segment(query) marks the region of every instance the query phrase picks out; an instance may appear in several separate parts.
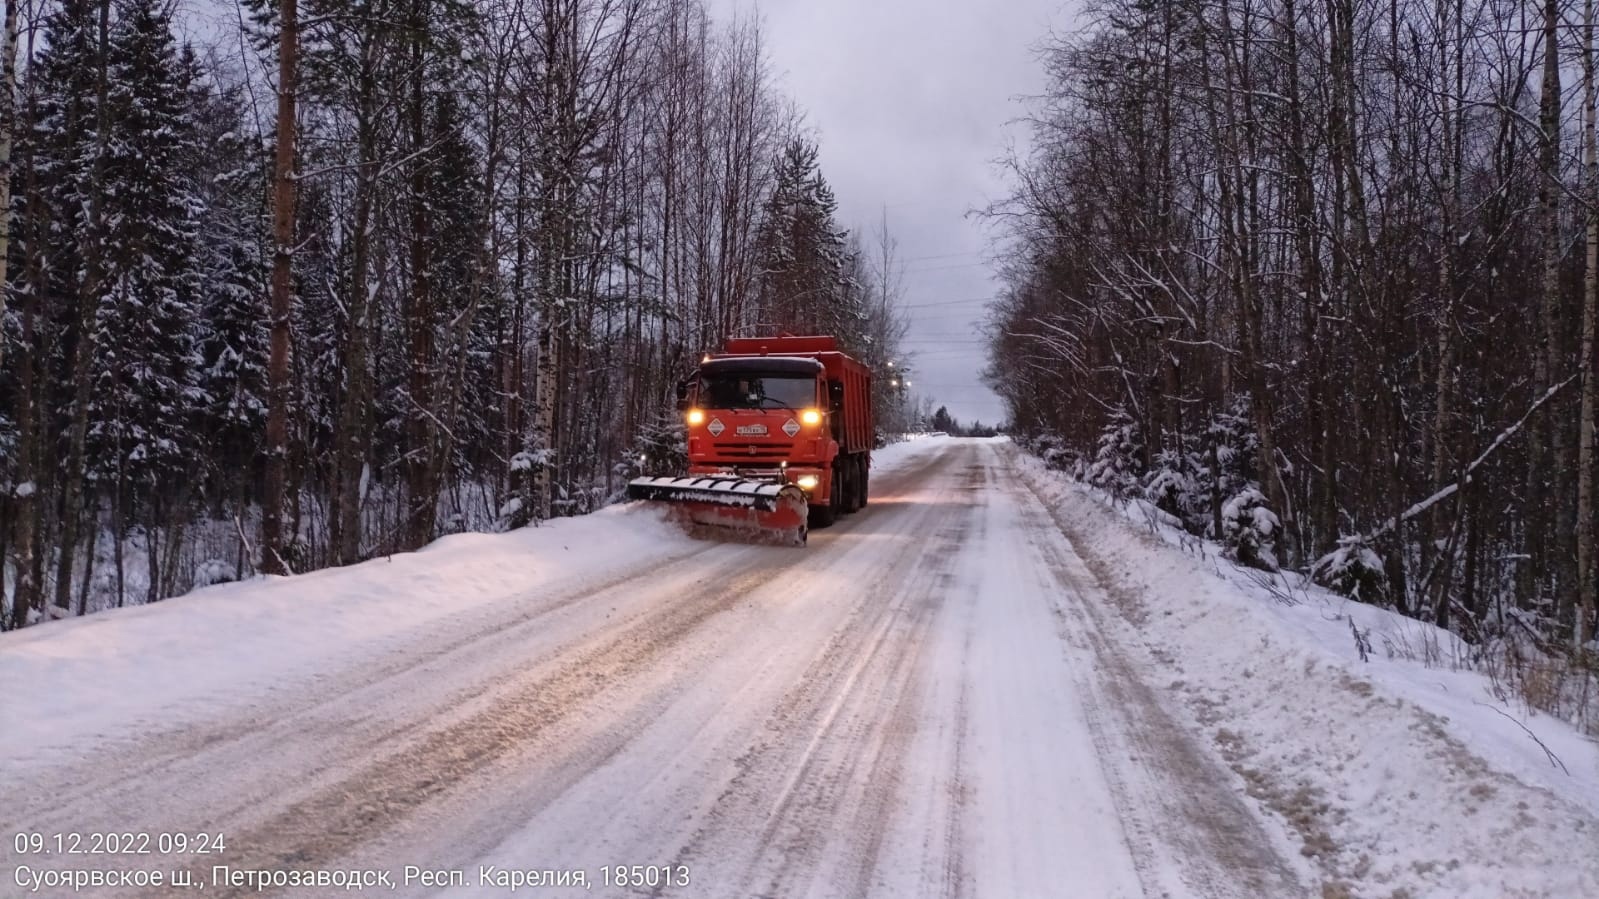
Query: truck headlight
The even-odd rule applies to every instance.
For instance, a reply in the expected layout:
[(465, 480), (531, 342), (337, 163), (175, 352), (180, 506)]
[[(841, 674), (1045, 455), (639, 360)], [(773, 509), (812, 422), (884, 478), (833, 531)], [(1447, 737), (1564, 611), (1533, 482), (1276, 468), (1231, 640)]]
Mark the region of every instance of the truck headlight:
[(807, 425), (816, 425), (820, 423), (822, 419), (822, 413), (815, 409), (807, 409), (802, 411), (800, 417), (802, 422)]
[(809, 491), (814, 489), (818, 483), (818, 478), (814, 475), (805, 475), (796, 479), (796, 484), (803, 490)]
[(686, 418), (688, 425), (698, 425), (703, 423), (705, 419), (705, 415), (703, 410), (697, 409), (690, 409), (687, 413)]

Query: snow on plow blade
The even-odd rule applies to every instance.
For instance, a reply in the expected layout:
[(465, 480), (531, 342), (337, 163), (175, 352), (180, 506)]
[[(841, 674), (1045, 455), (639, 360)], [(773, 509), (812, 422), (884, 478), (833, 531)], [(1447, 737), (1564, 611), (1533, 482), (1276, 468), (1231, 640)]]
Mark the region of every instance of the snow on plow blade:
[(628, 499), (667, 503), (677, 516), (691, 526), (728, 529), (759, 537), (768, 537), (784, 543), (803, 544), (806, 538), (807, 506), (804, 493), (797, 486), (733, 478), (703, 477), (643, 477), (632, 480), (628, 486)]

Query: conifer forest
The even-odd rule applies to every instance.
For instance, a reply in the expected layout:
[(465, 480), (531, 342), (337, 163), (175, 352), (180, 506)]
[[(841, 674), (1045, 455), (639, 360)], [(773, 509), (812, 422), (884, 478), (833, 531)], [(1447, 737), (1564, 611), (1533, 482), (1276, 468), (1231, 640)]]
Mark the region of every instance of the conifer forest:
[[(696, 0), (267, 0), (180, 7), (166, 0), (15, 0), (7, 3), (0, 141), (0, 279), (0, 550), (5, 627), (150, 601), (258, 573), (297, 573), (417, 548), (446, 533), (510, 528), (592, 510), (618, 497), (628, 477), (682, 455), (673, 390), (702, 354), (737, 333), (833, 333), (870, 366), (887, 364), (903, 326), (895, 314), (894, 240), (885, 232), (860, 238), (839, 223), (817, 143), (800, 110), (775, 87), (758, 16), (713, 16)], [(884, 393), (880, 422), (889, 429), (904, 398)]]

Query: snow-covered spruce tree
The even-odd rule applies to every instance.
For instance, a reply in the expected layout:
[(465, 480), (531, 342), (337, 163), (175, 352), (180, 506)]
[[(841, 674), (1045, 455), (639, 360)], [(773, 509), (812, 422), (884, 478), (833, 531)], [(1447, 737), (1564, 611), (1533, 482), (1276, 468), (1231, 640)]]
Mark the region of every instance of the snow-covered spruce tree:
[[(50, 357), (40, 361), (44, 380), (70, 390), (75, 347), (92, 323), (92, 315), (81, 308), (79, 287), (85, 270), (82, 245), (87, 235), (92, 173), (97, 154), (98, 112), (97, 72), (100, 57), (96, 5), (88, 0), (66, 0), (44, 21), (41, 51), (29, 68), (30, 118), (24, 139), (31, 168), (26, 174), (32, 183), (16, 233), (25, 257), (26, 290), (32, 293), (44, 319), (42, 325), (52, 338), (45, 343)], [(71, 418), (70, 402), (59, 389), (47, 393), (50, 412)]]
[[(427, 327), (429, 352), (423, 361), (435, 386), (434, 415), (447, 426), (433, 438), (436, 443), (412, 451), (433, 451), (434, 493), (448, 486), (444, 480), (474, 481), (479, 471), (493, 471), (485, 456), (474, 455), (471, 448), (488, 445), (492, 434), (490, 410), (496, 406), (494, 373), (489, 363), (494, 334), (483, 326), (490, 318), (479, 314), (485, 300), (477, 269), (482, 263), (484, 193), (478, 149), (469, 138), (465, 111), (454, 93), (440, 92), (429, 99), (427, 115), (428, 142), (433, 150), (417, 163), (427, 170), (418, 183), (423, 187), (432, 242), (426, 257), (432, 297), (427, 320), (413, 322), (411, 327)], [(451, 513), (451, 529), (458, 530), (466, 524), (458, 513)]]
[(1168, 448), (1156, 453), (1142, 479), (1143, 496), (1163, 511), (1181, 521), (1185, 529), (1195, 533), (1203, 532), (1209, 515), (1209, 498), (1202, 486), (1208, 474), (1202, 460), (1191, 454)]
[(1188, 435), (1182, 440), (1183, 452), (1170, 445), (1154, 455), (1142, 480), (1144, 496), (1164, 511), (1179, 518), (1190, 532), (1219, 539), (1224, 537), (1224, 511), (1228, 501), (1252, 489), (1260, 491), (1255, 475), (1255, 463), (1258, 453), (1258, 437), (1250, 417), (1248, 397), (1235, 395), (1223, 411), (1215, 413), (1200, 435)]
[(1136, 420), (1121, 405), (1113, 410), (1101, 431), (1095, 456), (1087, 471), (1086, 480), (1092, 485), (1108, 491), (1119, 498), (1125, 496), (1137, 488), (1145, 469), (1145, 451), (1141, 430)]
[(1259, 445), (1258, 435), (1250, 416), (1250, 404), (1247, 395), (1235, 395), (1226, 410), (1214, 414), (1207, 428), (1204, 445), (1208, 457), (1203, 488), (1208, 489), (1214, 486), (1215, 492), (1224, 501), (1258, 482), (1255, 466)]
[[(49, 245), (34, 247), (40, 252), (51, 251), (53, 262), (63, 261), (60, 254), (76, 248), (86, 211), (68, 204), (85, 202), (97, 128), (97, 81), (95, 74), (99, 61), (97, 4), (87, 0), (65, 0), (44, 20), (41, 49), (28, 70), (31, 115), (24, 141), (31, 152), (32, 174), (46, 206), (30, 209), (30, 224), (48, 228)], [(66, 266), (62, 276), (77, 276), (75, 267)]]
[(197, 441), (192, 427), (204, 398), (199, 389), (198, 329), (201, 282), (197, 264), (197, 236), (203, 203), (197, 192), (193, 167), (197, 155), (192, 86), (193, 64), (181, 60), (166, 8), (153, 0), (124, 0), (111, 36), (107, 97), (117, 126), (106, 142), (103, 207), (106, 229), (102, 244), (105, 272), (94, 315), (101, 345), (93, 360), (88, 442), (91, 477), (110, 493), (120, 532), (125, 531), (131, 513), (140, 515), (151, 560), (148, 600), (158, 599), (165, 586), (153, 528), (167, 523), (171, 506), (183, 504)]
[(756, 328), (762, 332), (829, 333), (840, 335), (846, 346), (860, 322), (850, 325), (851, 301), (848, 281), (845, 277), (847, 236), (835, 223), (837, 200), (819, 169), (817, 146), (797, 136), (789, 142), (777, 163), (775, 185), (767, 201), (757, 239), (760, 278), (756, 300)]
[(1078, 453), (1071, 449), (1064, 438), (1052, 433), (1045, 432), (1025, 439), (1024, 444), (1026, 449), (1040, 458), (1048, 468), (1059, 471), (1073, 471), (1080, 457)]
[(1278, 571), (1276, 548), (1281, 526), (1278, 517), (1271, 509), (1264, 495), (1257, 487), (1248, 486), (1223, 503), (1221, 514), (1224, 554), (1241, 564), (1269, 571)]
[[(9, 538), (18, 576), (11, 625), (21, 627), (44, 610), (58, 529), (75, 528), (77, 515), (57, 516), (54, 495), (71, 477), (60, 455), (62, 421), (72, 421), (76, 406), (78, 349), (93, 322), (78, 290), (86, 269), (81, 244), (85, 236), (94, 161), (97, 154), (99, 48), (96, 5), (86, 0), (64, 0), (43, 19), (39, 50), (27, 69), (17, 149), (19, 189), (12, 200), (19, 217), (13, 222), (12, 264), (7, 275), (16, 313), (30, 324), (34, 339), (13, 343), (4, 368), (17, 379), (15, 418), (19, 432), (14, 479), (27, 490), (13, 490), (7, 518), (14, 526)], [(67, 592), (54, 592), (55, 604), (63, 612), (71, 605)]]
[(1346, 596), (1367, 603), (1386, 605), (1389, 601), (1385, 568), (1382, 559), (1366, 542), (1361, 535), (1340, 538), (1337, 549), (1316, 561), (1311, 568), (1310, 575), (1315, 582)]
[(197, 264), (202, 282), (199, 387), (206, 400), (198, 429), (210, 451), (202, 455), (208, 466), (208, 485), (214, 509), (226, 498), (241, 512), (254, 473), (266, 412), (267, 323), (266, 318), (267, 221), (264, 203), (267, 161), (258, 139), (248, 131), (237, 91), (221, 89), (199, 72), (197, 62), (186, 48), (183, 59), (190, 70), (191, 98), (198, 138), (191, 166), (202, 203)]
[(1256, 479), (1255, 462), (1258, 456), (1258, 436), (1250, 416), (1249, 398), (1240, 395), (1233, 397), (1226, 409), (1212, 416), (1202, 442), (1203, 456), (1198, 462), (1195, 490), (1203, 532), (1224, 543), (1226, 555), (1242, 564), (1273, 571), (1279, 567), (1276, 550), (1281, 528), (1280, 522)]

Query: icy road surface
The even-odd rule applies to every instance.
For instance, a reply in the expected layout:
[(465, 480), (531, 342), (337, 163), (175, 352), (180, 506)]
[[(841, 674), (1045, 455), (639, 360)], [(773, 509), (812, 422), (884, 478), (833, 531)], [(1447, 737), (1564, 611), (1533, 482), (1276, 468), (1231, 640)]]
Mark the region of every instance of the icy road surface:
[[(190, 868), (212, 897), (255, 893), (210, 882), (211, 868), (388, 871), (400, 896), (506, 896), (504, 888), (480, 881), (481, 867), (584, 872), (593, 891), (533, 890), (532, 895), (1025, 897), (1300, 896), (1308, 869), (1291, 842), (1243, 796), (1242, 783), (1144, 674), (1110, 600), (1013, 466), (1003, 443), (932, 440), (890, 453), (873, 483), (872, 505), (796, 549), (688, 541), (645, 509), (614, 510), (575, 524), (494, 537), (454, 538), (424, 553), (308, 577), (237, 585), (150, 607), (15, 633), (0, 645), (0, 677), (47, 671), (56, 682), (22, 687), (36, 698), (0, 712), (1, 895), (20, 894), (15, 869)], [(19, 853), (12, 834), (107, 833), (224, 833), (221, 856), (47, 856)], [(603, 886), (604, 867), (654, 864), (689, 873), (689, 886), (628, 892)], [(406, 866), (461, 873), (463, 885), (441, 890), (403, 881)], [(345, 895), (339, 890), (286, 890), (281, 895)]]

